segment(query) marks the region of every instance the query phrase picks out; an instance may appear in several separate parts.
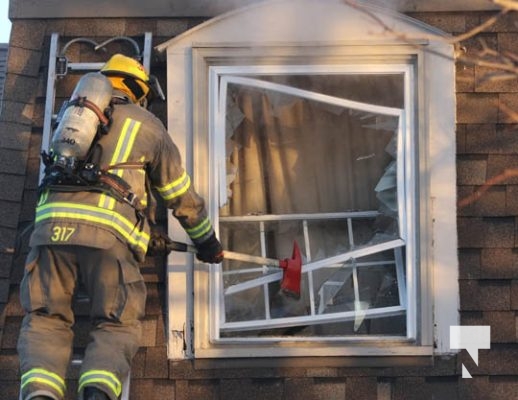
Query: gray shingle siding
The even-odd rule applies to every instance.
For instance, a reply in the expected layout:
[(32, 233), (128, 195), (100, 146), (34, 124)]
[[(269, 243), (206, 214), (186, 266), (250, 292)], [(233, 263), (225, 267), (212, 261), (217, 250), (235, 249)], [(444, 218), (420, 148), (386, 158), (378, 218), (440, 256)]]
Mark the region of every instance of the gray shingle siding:
[(7, 62), (8, 44), (2, 43), (0, 43), (0, 114), (1, 112), (1, 107), (3, 98), (4, 86), (6, 76), (7, 68)]

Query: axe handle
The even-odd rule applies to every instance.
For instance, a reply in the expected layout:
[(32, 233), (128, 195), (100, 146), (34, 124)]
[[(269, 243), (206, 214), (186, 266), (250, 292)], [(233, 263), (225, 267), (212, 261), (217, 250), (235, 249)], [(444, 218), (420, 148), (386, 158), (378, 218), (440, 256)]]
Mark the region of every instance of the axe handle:
[[(267, 258), (263, 257), (245, 254), (224, 250), (224, 258), (239, 261), (250, 262), (263, 265), (266, 265), (280, 267), (280, 261), (276, 259)], [(167, 251), (173, 251), (188, 252), (196, 254), (197, 250), (196, 250), (195, 246), (180, 242), (172, 241), (167, 244)]]
[(273, 266), (280, 267), (280, 261), (276, 259), (267, 258), (263, 257), (245, 254), (224, 250), (224, 258), (239, 261), (250, 262), (258, 264)]
[(184, 252), (188, 252), (196, 254), (197, 250), (196, 250), (195, 246), (180, 242), (174, 241), (168, 241), (166, 244), (166, 251), (169, 252), (173, 251)]

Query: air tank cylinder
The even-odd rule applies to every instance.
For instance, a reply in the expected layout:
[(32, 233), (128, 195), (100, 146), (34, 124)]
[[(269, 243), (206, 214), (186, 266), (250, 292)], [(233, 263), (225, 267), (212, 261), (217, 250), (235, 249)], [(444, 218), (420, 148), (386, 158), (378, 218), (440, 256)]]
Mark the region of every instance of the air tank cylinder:
[(112, 85), (108, 78), (100, 73), (96, 72), (90, 72), (81, 77), (76, 86), (70, 98), (69, 102), (73, 104), (67, 107), (53, 135), (51, 143), (51, 151), (58, 161), (69, 160), (65, 163), (74, 163), (78, 160), (84, 160), (86, 157), (99, 127), (100, 119), (98, 113), (92, 109), (91, 104), (95, 105), (99, 112), (103, 113), (108, 106), (110, 102), (112, 94)]

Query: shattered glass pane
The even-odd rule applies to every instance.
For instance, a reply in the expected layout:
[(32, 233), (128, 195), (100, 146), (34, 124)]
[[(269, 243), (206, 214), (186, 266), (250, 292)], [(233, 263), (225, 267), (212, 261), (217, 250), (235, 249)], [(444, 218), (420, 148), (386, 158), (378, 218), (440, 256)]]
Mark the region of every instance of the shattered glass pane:
[[(261, 262), (225, 260), (222, 266), (222, 308), (220, 327), (220, 337), (319, 336), (406, 335), (406, 325), (404, 236), (401, 231), (399, 159), (400, 115), (388, 108), (400, 109), (404, 106), (403, 74), (335, 75), (264, 75), (229, 83), (227, 89), (225, 121), (226, 176), (227, 202), (220, 207), (220, 235), (224, 248), (236, 252), (270, 259)], [(291, 258), (295, 242), (300, 248), (302, 273), (300, 279), (289, 269), (270, 262)], [(295, 295), (283, 289), (287, 281), (298, 279), (300, 292)]]

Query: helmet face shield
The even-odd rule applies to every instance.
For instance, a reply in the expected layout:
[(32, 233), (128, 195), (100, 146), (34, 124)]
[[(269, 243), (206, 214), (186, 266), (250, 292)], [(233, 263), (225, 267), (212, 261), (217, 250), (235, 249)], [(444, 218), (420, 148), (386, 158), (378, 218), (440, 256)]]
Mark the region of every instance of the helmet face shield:
[(147, 96), (150, 91), (150, 87), (146, 83), (141, 81), (137, 79), (131, 78), (123, 78), (123, 83), (131, 92), (135, 96), (136, 102), (140, 102), (142, 100)]
[(136, 79), (128, 77), (114, 76), (107, 76), (112, 84), (113, 88), (121, 91), (125, 93), (130, 99), (134, 103), (139, 103), (149, 95), (150, 91), (149, 86), (145, 83)]

